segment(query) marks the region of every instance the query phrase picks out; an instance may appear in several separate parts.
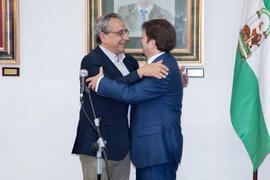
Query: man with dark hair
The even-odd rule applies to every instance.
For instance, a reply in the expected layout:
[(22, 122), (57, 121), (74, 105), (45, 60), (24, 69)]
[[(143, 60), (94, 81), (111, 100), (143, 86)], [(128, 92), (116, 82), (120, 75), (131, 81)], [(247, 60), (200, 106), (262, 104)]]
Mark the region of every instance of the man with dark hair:
[(176, 180), (176, 171), (181, 160), (182, 152), (182, 144), (183, 140), (181, 130), (181, 114), (183, 90), (183, 86), (181, 82), (181, 75), (176, 60), (169, 52), (176, 46), (176, 36), (175, 29), (167, 20), (161, 19), (155, 19), (144, 23), (142, 27), (143, 31), (141, 42), (143, 48), (143, 52), (147, 58), (147, 63), (150, 64), (163, 59), (163, 64), (169, 68), (168, 74), (166, 78), (158, 79), (150, 77), (145, 77), (140, 81), (135, 84), (131, 85), (124, 84), (105, 77), (103, 77), (103, 69), (100, 67), (100, 73), (96, 76), (87, 79), (86, 81), (90, 81), (89, 86), (96, 91), (98, 95), (106, 97), (125, 103), (136, 104), (132, 107), (131, 118), (131, 159), (136, 167), (136, 180)]
[(159, 51), (164, 52), (170, 52), (176, 45), (176, 34), (175, 29), (171, 24), (170, 26), (169, 22), (161, 19), (157, 19), (155, 20), (149, 21), (144, 23), (142, 26), (142, 28), (147, 36), (147, 42), (149, 42), (151, 40), (155, 40), (156, 46)]
[[(163, 78), (167, 73), (167, 67), (160, 63), (161, 62), (139, 68), (137, 61), (132, 57), (123, 53), (129, 39), (128, 32), (125, 25), (121, 19), (117, 14), (112, 13), (98, 18), (94, 27), (94, 35), (98, 44), (98, 46), (87, 55), (83, 59), (81, 63), (81, 69), (87, 69), (89, 76), (93, 76), (97, 74), (101, 65), (104, 69), (104, 76), (118, 81), (123, 83), (130, 84), (140, 81), (143, 76), (152, 76), (158, 78)], [(110, 166), (112, 171), (113, 179), (118, 180), (128, 180), (130, 171), (130, 161), (129, 152), (130, 146), (129, 139), (128, 116), (128, 104), (102, 97), (91, 91), (91, 95), (95, 109), (96, 116), (102, 118), (100, 130), (103, 137), (106, 142), (107, 152)], [(83, 172), (83, 180), (93, 180), (97, 179), (96, 170), (96, 154), (91, 149), (92, 144), (97, 141), (97, 134), (90, 124), (82, 109), (81, 108), (79, 122), (77, 130), (77, 134), (72, 153), (79, 154)], [(87, 115), (92, 122), (94, 118), (90, 105), (89, 97), (85, 94), (83, 97), (83, 106), (87, 113)], [(103, 161), (103, 170), (102, 179), (107, 179), (107, 173), (105, 168), (105, 164)]]

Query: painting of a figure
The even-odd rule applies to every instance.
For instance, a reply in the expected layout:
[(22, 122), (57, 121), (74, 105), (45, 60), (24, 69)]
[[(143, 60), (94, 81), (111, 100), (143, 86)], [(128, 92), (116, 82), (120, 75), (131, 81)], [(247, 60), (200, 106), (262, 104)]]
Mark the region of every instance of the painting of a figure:
[(142, 47), (140, 42), (142, 34), (141, 25), (146, 21), (154, 19), (166, 19), (176, 28), (177, 41), (176, 46), (172, 51), (173, 54), (179, 62), (185, 62), (186, 64), (197, 65), (202, 65), (202, 56), (202, 8), (203, 0), (131, 0), (88, 0), (88, 10), (87, 30), (89, 35), (88, 38), (88, 51), (94, 48), (96, 44), (93, 37), (92, 30), (94, 20), (99, 16), (113, 12), (119, 14), (125, 23), (128, 30), (130, 39), (126, 47), (125, 52), (130, 54), (138, 60), (141, 61), (145, 61), (145, 58), (142, 54)]
[(175, 0), (172, 0), (169, 4), (164, 1), (158, 0), (160, 1), (148, 0), (137, 0), (129, 1), (119, 0), (115, 0), (114, 3), (114, 12), (116, 12), (121, 16), (130, 32), (130, 37), (141, 37), (142, 33), (141, 29), (141, 25), (146, 21), (154, 19), (166, 19), (174, 25), (175, 23), (175, 14), (174, 10), (175, 4)]
[(177, 33), (177, 43), (176, 48), (185, 48), (187, 45), (187, 0), (172, 0), (168, 1), (160, 0), (114, 0), (113, 8), (114, 6), (114, 12), (118, 13), (123, 19), (126, 25), (130, 32), (129, 37), (130, 35), (131, 41), (128, 43), (127, 48), (141, 48), (141, 45), (139, 39), (142, 35), (141, 26), (144, 22), (153, 19), (166, 19), (175, 26)]

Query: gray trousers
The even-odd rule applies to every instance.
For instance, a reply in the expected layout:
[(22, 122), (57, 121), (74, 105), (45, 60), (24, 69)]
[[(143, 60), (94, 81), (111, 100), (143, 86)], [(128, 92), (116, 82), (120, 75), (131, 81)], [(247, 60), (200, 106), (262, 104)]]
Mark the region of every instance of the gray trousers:
[[(130, 170), (130, 154), (128, 153), (124, 159), (119, 161), (108, 160), (108, 162), (110, 166), (113, 178), (113, 180), (129, 180)], [(85, 155), (79, 155), (82, 167), (83, 176), (83, 180), (97, 180), (97, 174), (96, 170), (97, 168), (97, 164), (96, 157)], [(107, 172), (106, 169), (105, 162), (106, 161), (102, 160), (102, 175), (101, 179), (104, 180), (108, 180)]]

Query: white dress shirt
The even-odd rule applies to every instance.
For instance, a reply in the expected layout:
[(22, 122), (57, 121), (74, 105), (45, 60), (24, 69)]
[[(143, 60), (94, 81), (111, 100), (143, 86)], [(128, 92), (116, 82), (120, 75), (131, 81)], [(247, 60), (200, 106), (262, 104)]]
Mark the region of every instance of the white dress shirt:
[(129, 72), (125, 65), (124, 65), (123, 61), (125, 57), (125, 54), (123, 53), (119, 53), (121, 54), (117, 55), (111, 52), (105, 48), (100, 45), (99, 46), (101, 49), (113, 63), (121, 73), (123, 76), (127, 76), (125, 75), (129, 74)]
[(150, 64), (158, 57), (165, 53), (166, 52), (162, 52), (160, 53), (159, 53), (151, 57), (147, 60), (146, 64)]

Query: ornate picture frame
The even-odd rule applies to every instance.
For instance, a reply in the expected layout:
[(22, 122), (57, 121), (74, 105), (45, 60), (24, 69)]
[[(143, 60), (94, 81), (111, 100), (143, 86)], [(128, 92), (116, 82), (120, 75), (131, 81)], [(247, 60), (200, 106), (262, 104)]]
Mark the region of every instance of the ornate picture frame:
[[(166, 1), (166, 3), (174, 3), (169, 6), (175, 8), (173, 11), (167, 10), (171, 13), (176, 13), (171, 16), (174, 18), (172, 23), (176, 29), (177, 39), (177, 43), (176, 48), (171, 51), (171, 52), (177, 60), (179, 65), (192, 66), (203, 66), (203, 4), (203, 0), (174, 0), (170, 1)], [(87, 16), (86, 20), (87, 38), (87, 54), (91, 50), (95, 48), (97, 44), (96, 44), (93, 33), (93, 28), (96, 18), (104, 14), (113, 12), (117, 13), (121, 15), (119, 9), (125, 5), (130, 7), (136, 4), (137, 0), (86, 0), (86, 12)], [(130, 34), (130, 41), (127, 46), (125, 52), (133, 56), (139, 61), (144, 61), (146, 60), (142, 53), (140, 42), (140, 37), (133, 37)], [(157, 6), (164, 7), (163, 1), (159, 0), (153, 0), (153, 3)], [(125, 22), (128, 28), (128, 24), (129, 23)]]
[(19, 64), (19, 44), (18, 15), (18, 0), (0, 0), (0, 9), (1, 7), (0, 19), (0, 64)]

